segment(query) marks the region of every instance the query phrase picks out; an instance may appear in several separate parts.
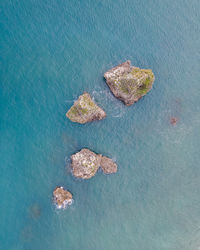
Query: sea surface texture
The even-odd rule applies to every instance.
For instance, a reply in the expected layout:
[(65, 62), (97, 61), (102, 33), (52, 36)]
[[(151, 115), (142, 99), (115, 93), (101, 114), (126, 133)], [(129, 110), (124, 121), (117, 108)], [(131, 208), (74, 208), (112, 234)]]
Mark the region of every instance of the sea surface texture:
[[(0, 54), (1, 58), (0, 81), (0, 165), (0, 188), (1, 192), (0, 211), (0, 250), (200, 250), (200, 4), (199, 0), (67, 0), (1, 0), (0, 25)], [(133, 65), (143, 68), (152, 68), (156, 78), (153, 88), (148, 94), (132, 106), (127, 107), (113, 96), (106, 84), (103, 75), (107, 70), (127, 59), (131, 60)], [(100, 171), (90, 180), (78, 180), (73, 177), (70, 170), (70, 155), (84, 147), (89, 148), (115, 160), (118, 165), (118, 173), (111, 175), (105, 175)], [(64, 115), (83, 90), (89, 92), (98, 105), (106, 111), (107, 115), (106, 119), (83, 125), (73, 123)], [(72, 192), (74, 200), (73, 205), (65, 210), (57, 210), (52, 203), (52, 192), (58, 184)], [(178, 119), (176, 126), (169, 123), (172, 116)]]

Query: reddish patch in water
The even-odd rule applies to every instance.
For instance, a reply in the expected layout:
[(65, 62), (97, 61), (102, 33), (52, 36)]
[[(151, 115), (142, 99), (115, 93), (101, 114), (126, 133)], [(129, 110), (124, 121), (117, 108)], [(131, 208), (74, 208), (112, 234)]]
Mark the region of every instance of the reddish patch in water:
[(175, 126), (178, 120), (179, 119), (175, 117), (171, 117), (170, 120), (171, 125)]

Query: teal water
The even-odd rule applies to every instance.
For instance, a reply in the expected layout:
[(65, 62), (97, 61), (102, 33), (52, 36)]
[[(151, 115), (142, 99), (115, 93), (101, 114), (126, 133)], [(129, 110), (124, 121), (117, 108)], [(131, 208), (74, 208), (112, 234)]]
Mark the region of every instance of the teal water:
[[(200, 6), (198, 0), (138, 0), (100, 1), (88, 0), (84, 1), (54, 0), (1, 0), (1, 27), (0, 31), (1, 65), (0, 131), (1, 135), (0, 154), (1, 163), (0, 176), (1, 199), (0, 206), (0, 250), (152, 250), (199, 250), (200, 246), (200, 88)], [(103, 78), (103, 73), (111, 67), (126, 60), (132, 60), (133, 65), (145, 68), (151, 68), (155, 74), (156, 80), (153, 88), (149, 94), (131, 107), (126, 107), (111, 94)], [(81, 181), (74, 179), (70, 172), (70, 155), (85, 146), (115, 159), (119, 167), (116, 175), (105, 176), (100, 172), (91, 180)], [(64, 115), (76, 98), (84, 91), (90, 92), (97, 102), (108, 113), (105, 120), (81, 126), (70, 122)], [(73, 193), (74, 203), (69, 209), (58, 212), (52, 204), (52, 191), (58, 185), (62, 185)], [(177, 126), (172, 126), (169, 121), (171, 115), (179, 118)]]

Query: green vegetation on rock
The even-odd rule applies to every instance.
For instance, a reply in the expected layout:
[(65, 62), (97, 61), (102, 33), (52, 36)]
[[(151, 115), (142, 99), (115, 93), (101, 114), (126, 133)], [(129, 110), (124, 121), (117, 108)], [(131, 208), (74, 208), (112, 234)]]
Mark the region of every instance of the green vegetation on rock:
[(104, 111), (98, 106), (97, 106), (88, 93), (85, 92), (83, 95), (79, 96), (78, 100), (77, 100), (67, 113), (66, 115), (71, 121), (81, 123), (81, 124), (95, 120), (99, 120), (104, 118), (106, 115)]
[(141, 69), (137, 67), (131, 66), (130, 60), (125, 62), (115, 67), (110, 70), (104, 74), (104, 76), (108, 85), (115, 96), (123, 101), (126, 105), (130, 105), (137, 101), (140, 97), (144, 96), (151, 88), (154, 81), (154, 75), (151, 69)]

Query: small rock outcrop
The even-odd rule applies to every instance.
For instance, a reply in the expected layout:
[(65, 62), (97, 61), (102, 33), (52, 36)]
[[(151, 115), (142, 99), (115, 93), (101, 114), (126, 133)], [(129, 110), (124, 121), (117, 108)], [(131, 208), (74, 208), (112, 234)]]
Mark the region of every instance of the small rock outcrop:
[(100, 167), (101, 167), (104, 173), (108, 174), (117, 172), (117, 164), (113, 162), (110, 158), (100, 155), (102, 154), (97, 154), (88, 149), (82, 149), (81, 151), (71, 156), (72, 166), (73, 175), (78, 178), (87, 179), (88, 179), (94, 176), (99, 168)]
[(140, 98), (148, 93), (152, 87), (153, 83), (155, 79), (154, 75), (151, 69), (141, 69), (137, 67), (131, 66), (131, 62), (129, 60), (111, 69), (104, 74), (104, 77), (106, 80), (107, 85), (109, 86), (112, 92), (115, 96), (121, 100), (128, 106), (139, 100)]
[(56, 187), (53, 193), (53, 198), (55, 205), (56, 203), (57, 208), (62, 209), (66, 208), (69, 205), (71, 205), (73, 200), (72, 199), (72, 194), (70, 192), (66, 190), (62, 187)]
[(113, 163), (113, 160), (105, 156), (103, 156), (101, 160), (101, 167), (104, 173), (107, 174), (116, 173), (117, 171), (117, 165), (114, 161)]
[(100, 120), (106, 117), (106, 114), (104, 110), (102, 109), (94, 102), (89, 94), (90, 93), (84, 92), (78, 99), (74, 104), (69, 110), (66, 114), (66, 115), (72, 122), (76, 122), (82, 124), (96, 120)]

